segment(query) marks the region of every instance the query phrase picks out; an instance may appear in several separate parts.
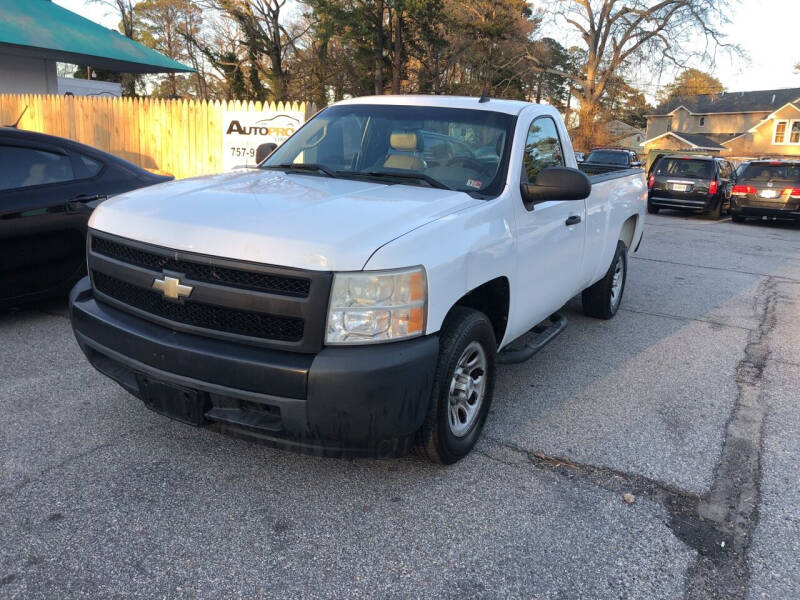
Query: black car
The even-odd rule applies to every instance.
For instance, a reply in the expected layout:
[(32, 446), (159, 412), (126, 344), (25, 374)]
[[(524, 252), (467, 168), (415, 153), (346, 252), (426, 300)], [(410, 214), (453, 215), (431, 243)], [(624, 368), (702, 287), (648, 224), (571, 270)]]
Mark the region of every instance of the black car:
[(757, 217), (763, 219), (790, 219), (796, 222), (800, 221), (800, 161), (780, 160), (767, 160), (763, 161), (750, 161), (742, 170), (732, 192), (730, 209), (732, 220), (736, 222), (742, 222), (748, 217)]
[(733, 168), (729, 161), (718, 157), (691, 155), (664, 155), (655, 162), (648, 177), (648, 213), (657, 214), (660, 208), (665, 208), (705, 212), (711, 219), (719, 219), (723, 211), (729, 207), (732, 189), (735, 178)]
[(128, 162), (98, 150), (70, 140), (32, 132), (0, 127), (0, 308), (66, 293), (85, 272), (85, 245), (87, 221), (95, 206), (109, 196), (173, 179), (172, 177), (152, 174)]
[(586, 155), (584, 160), (580, 164), (581, 170), (589, 174), (600, 174), (608, 172), (631, 168), (637, 168), (642, 165), (636, 153), (630, 150), (622, 148), (594, 148)]

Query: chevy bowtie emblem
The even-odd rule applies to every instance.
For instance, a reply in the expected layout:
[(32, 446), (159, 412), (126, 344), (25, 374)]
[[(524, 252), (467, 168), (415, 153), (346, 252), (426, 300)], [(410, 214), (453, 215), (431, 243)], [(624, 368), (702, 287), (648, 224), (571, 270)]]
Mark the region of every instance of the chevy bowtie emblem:
[(157, 278), (153, 281), (152, 289), (162, 292), (165, 298), (173, 300), (179, 300), (189, 296), (193, 290), (192, 286), (185, 285), (181, 284), (179, 279), (165, 275), (162, 280)]

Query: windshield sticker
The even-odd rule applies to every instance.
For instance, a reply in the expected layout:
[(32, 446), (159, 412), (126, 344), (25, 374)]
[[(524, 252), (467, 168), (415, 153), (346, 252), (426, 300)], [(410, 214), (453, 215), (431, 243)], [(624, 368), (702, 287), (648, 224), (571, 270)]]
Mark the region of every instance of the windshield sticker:
[(474, 179), (469, 179), (465, 182), (467, 186), (473, 188), (481, 188), (482, 186), (482, 182)]

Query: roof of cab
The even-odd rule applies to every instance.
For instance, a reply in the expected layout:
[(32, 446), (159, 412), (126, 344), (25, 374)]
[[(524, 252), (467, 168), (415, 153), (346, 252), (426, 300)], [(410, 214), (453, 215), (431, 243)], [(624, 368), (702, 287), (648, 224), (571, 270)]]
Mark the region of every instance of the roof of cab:
[(377, 95), (375, 96), (366, 96), (344, 100), (336, 103), (336, 105), (347, 105), (354, 104), (377, 105), (433, 106), (438, 107), (482, 110), (517, 115), (524, 109), (535, 104), (522, 101), (490, 98), (486, 101), (479, 103), (479, 98), (473, 97), (438, 95)]

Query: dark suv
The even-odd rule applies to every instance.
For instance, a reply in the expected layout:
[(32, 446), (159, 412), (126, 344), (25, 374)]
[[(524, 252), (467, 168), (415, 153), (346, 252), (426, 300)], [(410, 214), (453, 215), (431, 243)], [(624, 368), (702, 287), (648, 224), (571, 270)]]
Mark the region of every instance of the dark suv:
[(666, 155), (658, 159), (653, 166), (648, 179), (648, 212), (652, 214), (658, 213), (660, 208), (665, 208), (698, 211), (705, 212), (711, 219), (719, 219), (723, 210), (729, 206), (734, 180), (733, 166), (726, 160), (718, 157), (690, 155)]
[(800, 222), (800, 161), (775, 160), (750, 161), (742, 171), (732, 191), (730, 212), (734, 222), (743, 222), (746, 217), (758, 217), (762, 219), (789, 219)]

